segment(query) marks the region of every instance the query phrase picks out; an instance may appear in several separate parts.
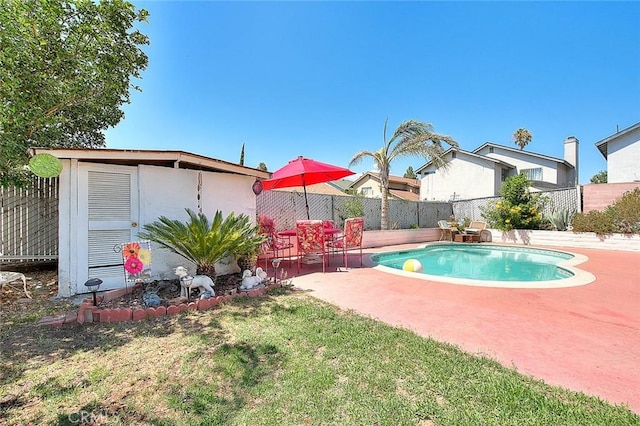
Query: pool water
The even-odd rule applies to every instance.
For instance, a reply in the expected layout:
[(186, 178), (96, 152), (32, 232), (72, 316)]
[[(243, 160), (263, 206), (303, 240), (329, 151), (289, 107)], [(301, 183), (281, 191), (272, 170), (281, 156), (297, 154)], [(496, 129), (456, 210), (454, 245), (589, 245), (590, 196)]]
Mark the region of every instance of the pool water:
[(422, 248), (375, 254), (371, 258), (377, 264), (396, 269), (402, 270), (405, 261), (409, 259), (416, 259), (423, 265), (422, 273), (435, 276), (459, 278), (486, 281), (518, 281), (527, 282), (559, 280), (569, 278), (573, 276), (572, 272), (556, 264), (570, 260), (575, 256), (571, 254), (552, 250), (518, 247), (507, 247), (492, 245), (474, 245), (468, 244), (450, 244), (432, 245)]

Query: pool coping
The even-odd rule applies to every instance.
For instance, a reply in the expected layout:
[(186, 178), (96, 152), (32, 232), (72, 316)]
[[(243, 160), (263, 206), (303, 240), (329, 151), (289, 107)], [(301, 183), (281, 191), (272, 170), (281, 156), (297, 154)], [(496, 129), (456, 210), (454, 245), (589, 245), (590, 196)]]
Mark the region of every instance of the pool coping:
[[(557, 265), (575, 274), (571, 277), (563, 279), (542, 281), (505, 281), (475, 280), (467, 278), (457, 278), (426, 274), (427, 273), (410, 272), (393, 268), (378, 264), (373, 260), (373, 256), (381, 254), (377, 253), (371, 255), (370, 260), (376, 265), (373, 269), (392, 274), (417, 279), (428, 281), (433, 281), (458, 285), (463, 285), (481, 287), (507, 288), (522, 289), (545, 289), (564, 288), (581, 286), (593, 283), (596, 279), (595, 275), (574, 266), (587, 262), (588, 257), (584, 255), (564, 250), (519, 246), (515, 246), (511, 244), (489, 243), (482, 243), (482, 246), (506, 247), (513, 249), (525, 251), (526, 250), (547, 251), (570, 254), (572, 258), (565, 261), (558, 262)], [(429, 246), (442, 245), (442, 246), (453, 245), (460, 246), (472, 243), (458, 243), (446, 242), (435, 242), (418, 245), (415, 249), (425, 248)]]

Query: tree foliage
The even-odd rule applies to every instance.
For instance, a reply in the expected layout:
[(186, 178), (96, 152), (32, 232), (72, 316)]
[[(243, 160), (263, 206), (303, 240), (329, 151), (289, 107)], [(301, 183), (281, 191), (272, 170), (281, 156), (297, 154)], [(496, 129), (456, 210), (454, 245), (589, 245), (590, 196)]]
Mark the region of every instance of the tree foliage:
[(266, 164), (264, 162), (260, 162), (257, 167), (257, 169), (264, 171), (268, 171)]
[(148, 64), (148, 58), (140, 47), (149, 44), (149, 39), (136, 28), (136, 24), (147, 21), (148, 13), (145, 9), (136, 10), (133, 4), (123, 0), (104, 0), (97, 2), (86, 0), (0, 0), (0, 185), (20, 184), (25, 177), (21, 168), (27, 161), (27, 150), (30, 146), (45, 147), (83, 147), (92, 148), (104, 146), (105, 141), (103, 131), (119, 122), (125, 116), (120, 106), (130, 102), (130, 89), (141, 90), (132, 82)]
[(425, 160), (430, 161), (437, 167), (446, 167), (447, 163), (443, 155), (444, 151), (443, 143), (458, 148), (458, 143), (450, 137), (436, 133), (432, 125), (416, 120), (403, 121), (394, 132), (391, 138), (387, 139), (387, 120), (385, 120), (383, 132), (383, 145), (378, 151), (370, 151), (364, 150), (355, 154), (350, 161), (350, 166), (360, 163), (364, 158), (372, 158), (380, 176), (382, 197), (381, 204), (381, 230), (388, 230), (388, 201), (390, 168), (393, 161), (398, 158), (410, 156), (422, 156)]
[(412, 166), (408, 166), (408, 167), (403, 176), (405, 178), (413, 179), (417, 179), (417, 176)]
[(532, 136), (531, 132), (524, 128), (520, 128), (515, 131), (513, 135), (514, 143), (519, 146), (520, 150), (523, 150), (525, 146), (529, 144), (532, 140)]
[(602, 170), (597, 173), (593, 176), (591, 177), (590, 182), (596, 184), (607, 183), (608, 176), (606, 170)]

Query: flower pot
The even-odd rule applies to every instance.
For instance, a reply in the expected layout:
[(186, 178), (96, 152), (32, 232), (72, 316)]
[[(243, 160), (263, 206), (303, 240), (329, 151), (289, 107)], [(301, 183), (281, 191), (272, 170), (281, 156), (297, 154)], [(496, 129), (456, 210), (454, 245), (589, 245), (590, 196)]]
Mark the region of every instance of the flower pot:
[(241, 256), (237, 259), (237, 263), (241, 271), (249, 270), (254, 273), (257, 266), (258, 257), (257, 253), (253, 255)]

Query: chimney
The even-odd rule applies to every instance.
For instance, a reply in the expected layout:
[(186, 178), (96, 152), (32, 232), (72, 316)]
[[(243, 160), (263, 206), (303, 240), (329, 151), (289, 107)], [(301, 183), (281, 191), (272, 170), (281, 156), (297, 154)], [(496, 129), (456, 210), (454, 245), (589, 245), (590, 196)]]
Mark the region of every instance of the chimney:
[(564, 142), (564, 160), (570, 164), (574, 166), (573, 175), (569, 175), (566, 183), (570, 186), (577, 186), (579, 177), (578, 172), (578, 147), (579, 143), (578, 139), (574, 136), (568, 136)]

